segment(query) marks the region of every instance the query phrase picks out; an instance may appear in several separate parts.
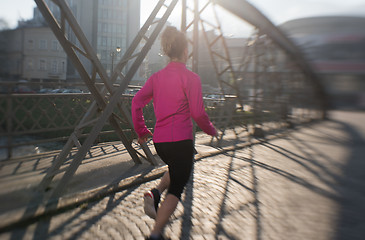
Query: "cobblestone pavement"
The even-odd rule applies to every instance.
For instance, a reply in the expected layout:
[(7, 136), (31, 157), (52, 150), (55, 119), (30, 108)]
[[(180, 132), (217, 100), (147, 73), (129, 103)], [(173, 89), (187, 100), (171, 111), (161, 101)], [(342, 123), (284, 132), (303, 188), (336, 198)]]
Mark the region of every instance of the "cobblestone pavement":
[[(257, 145), (201, 159), (195, 163), (192, 176), (179, 205), (165, 230), (165, 235), (173, 239), (319, 239), (364, 239), (365, 233), (365, 141), (364, 113), (332, 113), (333, 120), (313, 124), (288, 133), (284, 138), (276, 139)], [(0, 239), (143, 239), (151, 231), (154, 221), (143, 213), (143, 193), (157, 184), (159, 180), (155, 180), (105, 197), (98, 201), (92, 202), (56, 215), (44, 218), (31, 225), (0, 234)]]

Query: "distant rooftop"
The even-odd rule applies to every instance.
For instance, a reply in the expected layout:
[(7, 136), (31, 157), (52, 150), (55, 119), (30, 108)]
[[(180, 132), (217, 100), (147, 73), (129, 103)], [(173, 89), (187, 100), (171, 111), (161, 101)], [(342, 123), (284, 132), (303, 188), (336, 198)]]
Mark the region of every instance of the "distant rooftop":
[(302, 18), (289, 21), (284, 23), (278, 26), (286, 32), (290, 32), (291, 34), (300, 33), (309, 33), (313, 34), (318, 33), (327, 33), (350, 32), (356, 32), (362, 35), (365, 35), (364, 27), (365, 25), (365, 17), (338, 16), (325, 16), (321, 17), (316, 17)]

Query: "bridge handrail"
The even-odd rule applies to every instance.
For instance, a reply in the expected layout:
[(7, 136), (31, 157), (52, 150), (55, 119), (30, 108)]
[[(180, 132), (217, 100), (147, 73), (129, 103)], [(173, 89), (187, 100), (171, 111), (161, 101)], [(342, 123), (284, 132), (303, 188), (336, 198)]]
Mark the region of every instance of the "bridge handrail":
[[(0, 151), (7, 151), (6, 158), (11, 159), (13, 150), (17, 147), (31, 145), (41, 145), (45, 143), (66, 141), (78, 122), (92, 101), (92, 96), (88, 93), (44, 94), (0, 94), (0, 115), (3, 116), (0, 120)], [(245, 104), (244, 109), (240, 109), (234, 96), (222, 96), (219, 99), (204, 97), (205, 106), (208, 114), (223, 136), (226, 130), (235, 126), (241, 126), (245, 128), (249, 131), (253, 126), (260, 125), (265, 125), (266, 130), (298, 123), (306, 122), (312, 119), (320, 118), (320, 111), (304, 103), (289, 106), (289, 103), (281, 99), (262, 99), (259, 105), (255, 104), (257, 109), (253, 109), (254, 96), (247, 96), (244, 100)], [(145, 117), (148, 127), (153, 128), (155, 120), (151, 103), (144, 111)], [(110, 141), (115, 139), (111, 136), (115, 133), (111, 128), (106, 127), (101, 134), (100, 141)], [(129, 110), (133, 95), (125, 94), (122, 101)], [(126, 127), (124, 130), (132, 140), (135, 136), (134, 131)], [(27, 138), (23, 136), (36, 136), (35, 138)], [(23, 135), (22, 141), (19, 140)]]

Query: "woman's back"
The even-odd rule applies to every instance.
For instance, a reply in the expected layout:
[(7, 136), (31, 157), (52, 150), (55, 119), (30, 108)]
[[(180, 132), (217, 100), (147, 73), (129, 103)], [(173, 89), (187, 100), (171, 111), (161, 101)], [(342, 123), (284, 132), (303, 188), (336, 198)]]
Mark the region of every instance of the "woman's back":
[[(193, 139), (192, 130), (193, 125), (191, 119), (192, 116), (203, 129), (208, 129), (208, 133), (212, 133), (216, 130), (212, 127), (204, 110), (204, 105), (201, 94), (201, 84), (199, 76), (186, 68), (185, 64), (178, 62), (170, 62), (165, 68), (154, 74), (150, 77), (143, 88), (138, 92), (133, 100), (135, 105), (143, 104), (145, 100), (153, 98), (156, 118), (156, 122), (154, 134), (154, 142), (174, 142), (189, 139)], [(198, 120), (203, 119), (203, 121)]]

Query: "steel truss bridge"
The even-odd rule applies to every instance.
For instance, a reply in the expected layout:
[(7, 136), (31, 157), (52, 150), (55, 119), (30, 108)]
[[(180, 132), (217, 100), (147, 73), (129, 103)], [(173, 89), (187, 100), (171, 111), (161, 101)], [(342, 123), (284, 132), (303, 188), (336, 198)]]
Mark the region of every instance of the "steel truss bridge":
[[(133, 141), (137, 137), (134, 132), (130, 114), (130, 99), (123, 94), (146, 57), (153, 44), (163, 29), (173, 11), (178, 8), (181, 13), (181, 30), (188, 33), (190, 55), (189, 66), (193, 71), (198, 72), (199, 62), (198, 47), (203, 45), (208, 50), (210, 58), (223, 99), (207, 111), (219, 130), (219, 141), (224, 140), (226, 129), (239, 126), (254, 135), (259, 135), (267, 123), (277, 126), (287, 126), (294, 123), (301, 123), (311, 120), (324, 118), (326, 102), (324, 92), (316, 76), (297, 47), (259, 11), (245, 0), (159, 0), (149, 16), (109, 76), (65, 0), (53, 0), (62, 18), (57, 19), (44, 0), (35, 0), (40, 11), (91, 94), (87, 99), (92, 102), (86, 107), (84, 115), (78, 119), (78, 123), (52, 166), (48, 171), (39, 186), (39, 192), (47, 190), (57, 174), (64, 174), (53, 189), (50, 198), (57, 198), (62, 196), (66, 186), (101, 133), (106, 125), (110, 125), (135, 163), (147, 160), (152, 164), (157, 163), (147, 144), (140, 146)], [(240, 44), (244, 52), (238, 62), (231, 57), (217, 9), (222, 9), (237, 18), (239, 24), (252, 26), (253, 34)], [(91, 74), (86, 70), (85, 61), (80, 59), (86, 59), (92, 66)], [(59, 171), (66, 161), (70, 161), (69, 167), (64, 171)], [(70, 151), (76, 147), (77, 151), (70, 160)], [(76, 41), (69, 41), (69, 33), (76, 37)], [(251, 109), (245, 110), (248, 105)]]

